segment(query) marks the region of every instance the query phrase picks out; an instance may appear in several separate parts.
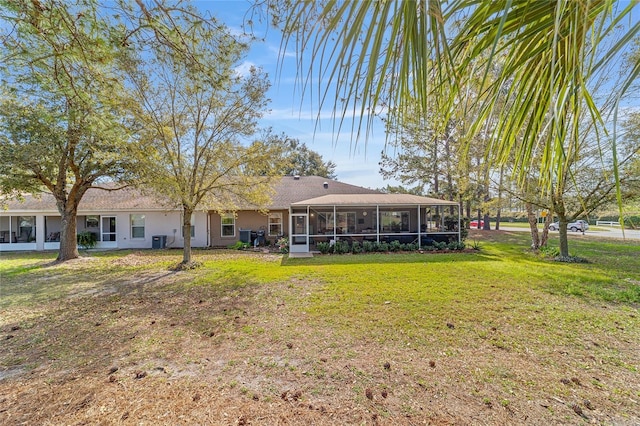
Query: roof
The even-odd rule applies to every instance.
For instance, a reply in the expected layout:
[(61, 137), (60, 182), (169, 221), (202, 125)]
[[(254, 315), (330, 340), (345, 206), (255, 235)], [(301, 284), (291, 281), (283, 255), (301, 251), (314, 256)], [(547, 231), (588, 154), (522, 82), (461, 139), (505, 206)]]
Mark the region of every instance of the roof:
[(388, 194), (380, 193), (370, 194), (332, 194), (292, 203), (293, 206), (324, 206), (341, 205), (345, 206), (398, 205), (427, 205), (431, 206), (442, 205), (457, 205), (457, 202), (425, 197), (409, 194)]
[[(115, 190), (105, 190), (93, 187), (87, 190), (78, 207), (79, 211), (87, 212), (124, 211), (150, 211), (157, 210), (162, 211), (173, 210), (173, 207), (168, 206), (167, 201), (159, 197), (147, 194), (135, 188), (127, 188)], [(9, 211), (20, 212), (20, 211), (31, 212), (53, 212), (58, 213), (55, 199), (51, 193), (42, 193), (37, 195), (29, 194), (25, 194), (22, 201), (18, 200), (10, 200), (6, 202)], [(114, 188), (114, 185), (100, 185), (104, 188)]]
[(318, 176), (283, 176), (280, 181), (274, 185), (275, 192), (270, 209), (275, 210), (284, 209), (288, 209), (290, 205), (301, 201), (328, 195), (343, 195), (348, 194), (351, 196), (361, 194), (382, 194), (378, 191), (333, 180)]
[[(274, 185), (274, 192), (271, 205), (267, 206), (271, 210), (286, 210), (293, 203), (330, 194), (381, 194), (378, 191), (333, 180), (318, 176), (283, 176)], [(161, 195), (155, 196), (135, 188), (126, 188), (117, 190), (103, 190), (96, 188), (89, 188), (81, 200), (78, 210), (83, 212), (134, 211), (165, 211), (174, 209)], [(10, 200), (6, 202), (9, 212), (48, 212), (57, 213), (56, 201), (51, 193), (43, 193), (38, 195), (26, 194), (23, 201), (15, 200)], [(114, 185), (105, 184), (100, 187), (112, 189)], [(255, 205), (245, 209), (256, 209)]]

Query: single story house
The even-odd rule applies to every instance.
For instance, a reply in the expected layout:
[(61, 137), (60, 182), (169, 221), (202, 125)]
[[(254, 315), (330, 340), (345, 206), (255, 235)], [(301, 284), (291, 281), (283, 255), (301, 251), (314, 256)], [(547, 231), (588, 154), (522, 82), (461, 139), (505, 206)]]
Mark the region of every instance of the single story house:
[[(458, 203), (406, 194), (384, 194), (378, 191), (316, 176), (283, 176), (274, 186), (275, 193), (266, 213), (250, 207), (244, 207), (234, 212), (199, 211), (193, 214), (191, 234), (192, 247), (225, 247), (241, 241), (253, 244), (275, 243), (278, 238), (288, 236), (291, 252), (306, 252), (314, 250), (317, 242), (344, 239), (354, 241), (388, 241), (395, 240), (425, 244), (435, 241), (460, 240), (460, 212)], [(182, 214), (179, 209), (167, 207), (160, 196), (152, 196), (131, 188), (116, 191), (88, 190), (80, 203), (78, 211), (77, 232), (91, 232), (95, 234), (98, 248), (138, 249), (151, 248), (182, 248), (184, 243), (182, 232)], [(0, 251), (35, 250), (55, 250), (59, 248), (61, 221), (53, 195), (44, 193), (38, 196), (27, 195), (21, 200), (8, 201), (6, 209), (0, 210)]]

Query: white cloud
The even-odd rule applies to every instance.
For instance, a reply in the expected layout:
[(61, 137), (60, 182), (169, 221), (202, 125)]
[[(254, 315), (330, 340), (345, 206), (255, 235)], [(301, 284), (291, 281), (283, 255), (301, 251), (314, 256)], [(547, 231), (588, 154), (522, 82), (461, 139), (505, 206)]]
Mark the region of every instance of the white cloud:
[(252, 67), (256, 67), (256, 64), (252, 62), (248, 61), (244, 61), (244, 62), (235, 68), (235, 72), (240, 76), (243, 77), (247, 77), (250, 75), (250, 71)]
[(293, 50), (288, 49), (283, 52), (282, 53), (281, 48), (282, 47), (271, 44), (268, 45), (268, 50), (275, 54), (279, 57), (283, 56), (286, 58), (296, 58), (297, 56), (296, 52)]
[(227, 26), (227, 29), (231, 35), (241, 40), (246, 38), (246, 39), (250, 38), (250, 35), (246, 33), (245, 29), (241, 27), (237, 26)]

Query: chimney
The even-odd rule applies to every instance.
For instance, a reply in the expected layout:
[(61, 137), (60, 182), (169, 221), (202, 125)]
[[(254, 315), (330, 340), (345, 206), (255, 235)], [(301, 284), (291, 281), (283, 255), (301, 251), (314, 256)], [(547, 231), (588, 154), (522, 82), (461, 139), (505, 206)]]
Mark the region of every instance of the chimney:
[(327, 184), (329, 183), (325, 181), (323, 184), (324, 189), (328, 189), (329, 184)]
[(300, 175), (295, 175), (293, 176), (294, 180), (300, 180)]

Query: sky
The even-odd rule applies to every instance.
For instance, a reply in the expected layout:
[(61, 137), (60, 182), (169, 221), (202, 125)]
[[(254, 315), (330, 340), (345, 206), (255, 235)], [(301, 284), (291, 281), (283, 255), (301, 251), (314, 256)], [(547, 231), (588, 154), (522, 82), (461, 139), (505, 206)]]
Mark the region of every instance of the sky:
[[(384, 179), (379, 173), (380, 154), (385, 148), (386, 137), (382, 123), (377, 119), (373, 131), (365, 141), (363, 137), (356, 144), (356, 138), (352, 135), (350, 126), (339, 133), (333, 130), (334, 126), (330, 110), (324, 109), (318, 121), (318, 104), (307, 94), (303, 95), (296, 81), (297, 63), (296, 52), (289, 51), (281, 59), (280, 52), (281, 34), (275, 29), (266, 25), (259, 25), (255, 19), (254, 32), (256, 36), (265, 40), (253, 42), (249, 53), (237, 69), (241, 72), (253, 65), (262, 68), (268, 75), (272, 85), (268, 95), (271, 100), (270, 110), (259, 123), (262, 128), (271, 127), (275, 134), (283, 133), (306, 144), (309, 148), (321, 154), (325, 161), (333, 161), (336, 165), (337, 179), (343, 182), (370, 188), (382, 188), (391, 185), (398, 185), (397, 181)], [(209, 1), (201, 0), (193, 2), (199, 9), (208, 11), (235, 33), (243, 34), (243, 24), (252, 3), (245, 0), (237, 0)], [(282, 68), (278, 63), (282, 59)]]
[[(389, 185), (399, 185), (398, 180), (386, 180), (379, 174), (379, 162), (383, 149), (389, 155), (394, 155), (393, 147), (386, 148), (386, 137), (383, 125), (379, 118), (374, 118), (373, 132), (357, 141), (348, 123), (340, 133), (334, 131), (335, 122), (331, 118), (332, 111), (327, 107), (322, 111), (318, 120), (318, 99), (312, 99), (308, 92), (303, 95), (299, 81), (296, 77), (298, 52), (288, 50), (282, 57), (281, 52), (282, 35), (278, 30), (259, 20), (249, 14), (253, 2), (246, 0), (197, 0), (193, 3), (200, 9), (210, 13), (226, 25), (234, 33), (243, 34), (247, 28), (243, 24), (250, 18), (254, 23), (254, 36), (265, 40), (253, 42), (250, 50), (244, 61), (238, 65), (238, 72), (246, 71), (252, 66), (261, 67), (268, 75), (272, 85), (268, 95), (271, 100), (270, 110), (259, 123), (264, 128), (271, 127), (276, 134), (283, 133), (304, 143), (311, 149), (321, 154), (325, 161), (332, 161), (337, 165), (336, 172), (339, 181), (370, 188), (383, 188)], [(639, 99), (633, 95), (631, 110), (637, 110)], [(638, 18), (636, 12), (626, 25), (636, 25)], [(305, 56), (303, 60), (305, 64), (311, 63), (311, 57)], [(628, 0), (622, 0), (619, 5), (623, 8)], [(328, 101), (330, 107), (334, 102)], [(310, 84), (318, 84), (315, 80)], [(622, 106), (628, 109), (629, 105)]]

